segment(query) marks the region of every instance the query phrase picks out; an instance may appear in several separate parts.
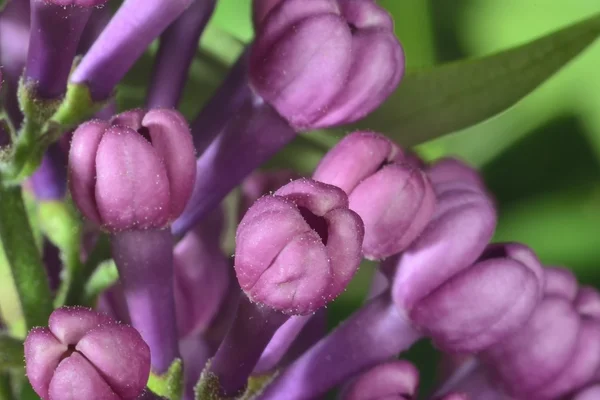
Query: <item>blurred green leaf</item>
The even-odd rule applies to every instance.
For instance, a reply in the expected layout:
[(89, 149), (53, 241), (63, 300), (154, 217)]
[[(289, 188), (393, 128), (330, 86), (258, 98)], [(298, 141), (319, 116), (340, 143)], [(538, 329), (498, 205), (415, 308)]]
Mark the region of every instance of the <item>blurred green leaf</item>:
[(383, 132), (395, 138), (404, 145), (414, 145), (481, 122), (509, 108), (537, 87), (580, 53), (600, 36), (600, 14), (523, 45), (495, 54), (471, 60), (465, 60), (407, 74), (396, 92), (378, 109), (367, 118), (352, 125), (351, 129), (371, 129)]
[(39, 216), (40, 226), (48, 238), (60, 251), (60, 257), (64, 267), (61, 277), (61, 286), (55, 300), (55, 306), (70, 305), (75, 305), (74, 299), (83, 289), (84, 282), (81, 278), (83, 265), (80, 260), (80, 253), (82, 230), (82, 223), (78, 213), (72, 204), (65, 201), (58, 201), (52, 202), (48, 201), (39, 203)]
[(106, 260), (98, 265), (89, 279), (86, 284), (82, 304), (91, 306), (95, 304), (97, 298), (101, 293), (115, 284), (119, 276), (117, 268), (113, 260)]
[(0, 371), (4, 371), (8, 369), (22, 369), (24, 366), (24, 355), (23, 342), (20, 340), (5, 334), (0, 334)]

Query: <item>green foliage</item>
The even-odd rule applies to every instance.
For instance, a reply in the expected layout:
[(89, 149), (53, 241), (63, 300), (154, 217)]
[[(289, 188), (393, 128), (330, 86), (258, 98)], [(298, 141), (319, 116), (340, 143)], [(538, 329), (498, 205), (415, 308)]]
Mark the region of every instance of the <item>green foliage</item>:
[(148, 388), (153, 392), (170, 400), (180, 400), (183, 392), (183, 364), (180, 359), (176, 359), (171, 365), (168, 370), (164, 375), (159, 375), (151, 373), (148, 383)]

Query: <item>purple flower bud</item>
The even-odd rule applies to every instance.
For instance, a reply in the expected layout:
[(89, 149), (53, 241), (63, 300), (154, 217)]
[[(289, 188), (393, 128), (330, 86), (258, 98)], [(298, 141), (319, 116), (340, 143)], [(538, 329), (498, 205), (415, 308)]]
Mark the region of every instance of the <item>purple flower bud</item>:
[(265, 4), (265, 9), (270, 9), (264, 17), (258, 16), (257, 36), (251, 52), (250, 67), (250, 80), (255, 91), (278, 111), (297, 130), (337, 125), (355, 121), (363, 117), (376, 108), (394, 91), (404, 73), (404, 58), (402, 49), (393, 32), (393, 24), (390, 16), (374, 2), (367, 0), (352, 1), (328, 0), (314, 0), (308, 3), (303, 0), (286, 0), (275, 5)]
[(72, 399), (75, 392), (79, 398), (126, 399), (135, 399), (145, 388), (150, 370), (150, 351), (136, 330), (128, 326), (119, 324), (108, 317), (88, 309), (76, 307), (72, 308), (63, 307), (54, 311), (50, 316), (48, 328), (35, 328), (30, 331), (25, 342), (25, 356), (27, 376), (36, 393), (44, 400)]
[(192, 140), (186, 120), (175, 110), (158, 109), (147, 112), (135, 110), (120, 114), (109, 123), (95, 120), (82, 124), (74, 133), (69, 156), (69, 168), (70, 188), (74, 201), (85, 216), (104, 228), (112, 232), (135, 229), (161, 228), (167, 225), (181, 213), (191, 193), (195, 177), (195, 160)]
[(359, 214), (365, 225), (365, 238), (363, 244), (363, 251), (367, 259), (382, 259), (403, 251), (423, 230), (428, 223), (434, 211), (435, 203), (435, 195), (426, 175), (404, 157), (402, 150), (384, 135), (371, 132), (356, 132), (347, 136), (328, 152), (317, 167), (313, 175), (313, 179), (340, 187), (348, 194), (350, 208)]
[(589, 286), (581, 286), (574, 301), (574, 305), (578, 312), (582, 315), (591, 318), (600, 320), (600, 294), (596, 288)]
[(255, 26), (259, 26), (272, 9), (283, 1), (281, 0), (253, 0), (252, 5), (252, 12), (253, 22)]
[(43, 158), (40, 166), (31, 177), (32, 188), (37, 199), (43, 201), (62, 200), (66, 194), (67, 180), (67, 154), (60, 147), (58, 143), (51, 144)]
[(220, 249), (220, 241), (223, 222), (223, 216), (221, 210), (217, 210), (198, 225), (195, 230), (188, 233), (176, 246), (174, 252), (174, 268), (175, 302), (179, 335), (182, 338), (205, 330), (216, 315), (227, 293), (229, 282), (230, 266), (228, 260)]
[(578, 293), (578, 283), (576, 277), (569, 269), (556, 267), (546, 267), (544, 270), (545, 277), (544, 292), (545, 295), (551, 295), (560, 296), (572, 302), (576, 297)]
[(476, 174), (470, 167), (456, 162), (441, 161), (432, 166), (428, 173), (433, 185), (437, 198), (437, 205), (433, 218), (423, 233), (404, 253), (399, 262), (392, 292), (396, 302), (408, 309), (412, 308), (418, 300), (422, 298), (453, 276), (470, 267), (482, 253), (492, 236), (496, 222), (496, 213), (491, 200), (478, 184), (474, 184), (471, 177)]
[(413, 365), (408, 362), (399, 360), (400, 361), (391, 361), (384, 363), (372, 368), (355, 379), (343, 393), (341, 397), (344, 400), (412, 400), (416, 394), (419, 380), (419, 374), (417, 369)]
[(589, 383), (600, 366), (600, 322), (590, 319), (582, 319), (570, 302), (565, 297), (548, 295), (538, 306), (529, 321), (520, 330), (509, 337), (485, 350), (482, 354), (482, 359), (489, 365), (494, 375), (501, 380), (508, 393), (520, 398), (555, 399)]
[(541, 267), (539, 262), (526, 263), (511, 255), (510, 243), (504, 253), (498, 256), (492, 255), (489, 259), (486, 254), (477, 262), (470, 267), (458, 273), (419, 301), (410, 312), (410, 316), (416, 326), (420, 327), (427, 335), (431, 336), (438, 347), (450, 351), (475, 351), (480, 350), (498, 341), (507, 335), (515, 331), (528, 319), (538, 302), (541, 291)]
[(94, 8), (105, 4), (109, 0), (31, 0), (31, 30), (28, 57), (24, 75), (26, 83), (34, 84), (35, 93), (45, 99), (53, 99), (61, 97), (65, 92), (68, 78), (80, 38), (84, 28)]
[(252, 301), (263, 304), (288, 314), (301, 315), (310, 314), (336, 297), (343, 291), (353, 276), (361, 260), (361, 247), (364, 231), (362, 222), (356, 213), (348, 209), (348, 199), (344, 192), (336, 187), (308, 179), (300, 179), (283, 186), (274, 195), (261, 198), (246, 213), (238, 228), (236, 236), (235, 270), (241, 287)]
[(116, 85), (153, 40), (157, 38), (190, 4), (192, 0), (126, 0), (120, 7), (107, 26), (89, 50), (71, 76), (71, 81), (80, 84), (86, 84), (95, 100), (104, 100), (111, 95)]

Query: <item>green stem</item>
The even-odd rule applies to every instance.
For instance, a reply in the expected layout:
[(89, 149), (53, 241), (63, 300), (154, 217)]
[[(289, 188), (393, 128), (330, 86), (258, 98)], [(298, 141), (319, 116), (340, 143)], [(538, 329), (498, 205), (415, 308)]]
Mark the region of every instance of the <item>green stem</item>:
[(0, 237), (12, 275), (15, 286), (20, 299), (21, 306), (27, 328), (38, 326), (45, 326), (52, 311), (52, 297), (47, 277), (29, 222), (22, 195), (22, 190), (20, 186), (3, 186), (0, 182)]

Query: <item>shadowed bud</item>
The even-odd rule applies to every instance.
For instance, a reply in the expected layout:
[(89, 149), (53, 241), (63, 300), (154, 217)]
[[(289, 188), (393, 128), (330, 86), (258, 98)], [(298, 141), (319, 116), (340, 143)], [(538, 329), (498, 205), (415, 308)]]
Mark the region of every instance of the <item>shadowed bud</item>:
[(600, 294), (596, 288), (589, 286), (582, 286), (579, 290), (575, 299), (574, 304), (575, 307), (580, 314), (587, 317), (600, 320)]
[(501, 380), (508, 393), (520, 398), (555, 399), (589, 383), (600, 366), (600, 323), (594, 319), (581, 318), (569, 300), (562, 296), (548, 295), (538, 306), (529, 320), (520, 330), (504, 340), (484, 351), (482, 358), (489, 364), (493, 374)]
[(352, 1), (330, 0), (289, 0), (280, 2), (264, 2), (255, 6), (255, 20), (258, 24), (256, 40), (252, 48), (250, 62), (250, 80), (255, 91), (277, 110), (294, 127), (299, 130), (337, 125), (355, 121), (363, 117), (381, 104), (397, 86), (404, 71), (404, 58), (402, 49), (393, 32), (393, 24), (390, 16), (374, 2), (366, 0)]
[(34, 85), (35, 94), (44, 99), (53, 99), (61, 97), (65, 93), (68, 78), (82, 32), (94, 8), (105, 4), (109, 0), (31, 0), (31, 32), (27, 62), (24, 75), (25, 82)]
[(397, 305), (406, 309), (415, 326), (433, 338), (436, 345), (447, 351), (476, 351), (491, 345), (519, 327), (531, 314), (541, 295), (542, 275), (541, 267), (535, 255), (525, 246), (515, 244), (495, 245), (484, 250), (494, 230), (496, 218), (492, 202), (479, 184), (473, 170), (456, 162), (441, 161), (429, 170), (438, 200), (434, 217), (423, 233), (400, 257), (391, 292)]
[(313, 312), (339, 295), (345, 288), (353, 276), (361, 260), (361, 245), (364, 233), (363, 225), (359, 216), (348, 208), (348, 199), (344, 192), (336, 187), (307, 179), (300, 179), (283, 186), (271, 196), (266, 196), (258, 200), (247, 212), (239, 225), (236, 236), (235, 268), (240, 285), (251, 300), (289, 314), (304, 315)]
[(362, 374), (352, 382), (348, 388), (343, 393), (341, 397), (344, 400), (410, 400), (415, 398), (419, 380), (419, 374), (417, 369), (411, 364), (405, 361), (391, 361), (379, 365)]
[(186, 120), (175, 110), (157, 109), (146, 113), (139, 109), (117, 115), (110, 123), (98, 120), (90, 121), (81, 125), (74, 133), (69, 156), (69, 185), (74, 200), (81, 212), (88, 218), (111, 232), (135, 229), (162, 228), (180, 215), (191, 193), (195, 177), (195, 160), (192, 140)]
[(348, 194), (350, 208), (359, 214), (365, 225), (365, 238), (363, 244), (363, 251), (367, 259), (382, 259), (403, 251), (423, 230), (428, 223), (434, 211), (435, 203), (435, 195), (427, 177), (420, 169), (404, 156), (402, 150), (384, 135), (370, 132), (356, 132), (347, 136), (328, 152), (317, 167), (313, 175), (313, 179), (340, 187)]
[(64, 308), (56, 309), (50, 316), (48, 328), (35, 328), (31, 330), (25, 342), (25, 356), (27, 376), (36, 393), (44, 400), (72, 399), (75, 392), (79, 398), (115, 400), (134, 399), (145, 389), (150, 370), (150, 351), (136, 330), (128, 326), (119, 324), (105, 315), (83, 308)]
[(554, 295), (563, 297), (572, 302), (576, 297), (579, 289), (577, 280), (574, 274), (569, 270), (565, 268), (553, 267), (546, 267), (544, 270), (545, 279), (544, 286), (544, 293), (547, 295)]

